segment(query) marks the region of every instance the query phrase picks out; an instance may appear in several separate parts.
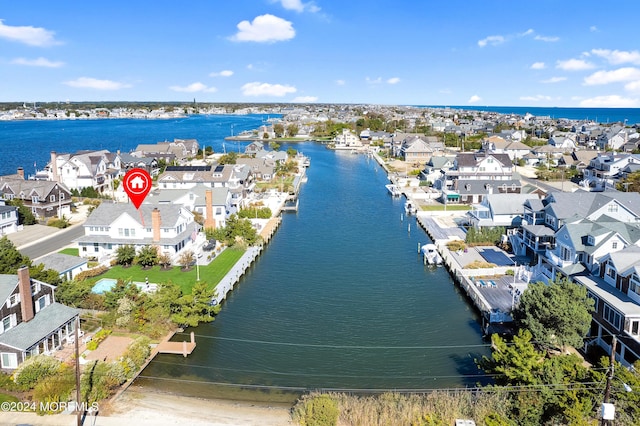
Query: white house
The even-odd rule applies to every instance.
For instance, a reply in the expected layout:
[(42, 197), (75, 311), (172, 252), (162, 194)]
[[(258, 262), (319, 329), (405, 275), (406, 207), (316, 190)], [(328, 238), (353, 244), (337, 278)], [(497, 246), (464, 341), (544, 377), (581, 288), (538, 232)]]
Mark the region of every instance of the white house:
[(346, 129), (342, 129), (342, 133), (337, 135), (333, 138), (333, 142), (335, 145), (335, 149), (350, 149), (362, 147), (361, 139), (349, 129), (344, 128)]
[(202, 185), (198, 185), (194, 187), (186, 190), (161, 189), (157, 191), (146, 199), (146, 202), (155, 205), (165, 205), (170, 204), (179, 205), (193, 212), (201, 214), (204, 219), (204, 228), (213, 228), (224, 227), (226, 224), (226, 218), (236, 210), (232, 205), (232, 195), (228, 188), (224, 187), (216, 187), (212, 188)]
[(129, 245), (135, 246), (136, 250), (149, 245), (157, 246), (160, 251), (169, 255), (174, 259), (184, 251), (192, 248), (195, 238), (200, 227), (194, 220), (194, 215), (187, 208), (174, 204), (161, 204), (156, 206), (148, 204), (142, 204), (138, 210), (130, 203), (122, 204), (103, 202), (92, 212), (83, 225), (85, 235), (75, 240), (78, 244), (81, 257), (95, 257), (102, 261), (109, 256), (113, 255), (120, 246)]

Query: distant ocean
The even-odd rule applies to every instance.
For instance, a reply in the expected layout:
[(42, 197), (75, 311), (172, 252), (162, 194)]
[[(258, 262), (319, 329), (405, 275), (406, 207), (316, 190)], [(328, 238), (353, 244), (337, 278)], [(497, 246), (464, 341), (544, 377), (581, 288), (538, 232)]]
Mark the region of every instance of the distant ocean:
[(626, 120), (628, 125), (640, 124), (640, 108), (577, 108), (555, 107), (525, 107), (493, 106), (455, 106), (433, 105), (419, 105), (416, 107), (431, 108), (447, 108), (459, 110), (466, 110), (496, 112), (503, 114), (515, 114), (523, 116), (528, 113), (535, 116), (551, 117), (553, 119), (587, 120), (606, 124), (618, 122), (622, 123)]

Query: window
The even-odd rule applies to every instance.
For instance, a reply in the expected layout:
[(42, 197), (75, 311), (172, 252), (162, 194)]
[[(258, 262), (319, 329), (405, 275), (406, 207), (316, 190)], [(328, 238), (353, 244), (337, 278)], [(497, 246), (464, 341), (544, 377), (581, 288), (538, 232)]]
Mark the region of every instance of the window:
[(60, 200), (64, 200), (65, 198), (65, 194), (61, 192), (59, 194), (59, 198)]
[(614, 281), (616, 278), (616, 274), (617, 276), (615, 269), (608, 264), (607, 263), (606, 272), (607, 276), (613, 279)]
[(36, 313), (37, 313), (44, 308), (49, 305), (49, 295), (47, 294), (37, 299), (36, 304)]
[(635, 279), (635, 275), (634, 273), (634, 277), (632, 277), (629, 283), (629, 291), (634, 293), (640, 296), (640, 282), (639, 282)]
[(603, 318), (617, 329), (621, 328), (620, 327), (620, 324), (621, 316), (618, 312), (611, 308), (606, 304), (604, 306), (603, 313)]
[(11, 315), (7, 316), (2, 319), (2, 332), (4, 332), (8, 330), (12, 327), (12, 320)]
[(607, 211), (610, 213), (614, 213), (618, 211), (618, 205), (614, 203), (610, 203), (607, 207)]
[(38, 282), (33, 282), (31, 286), (32, 295), (35, 295), (40, 292), (41, 288), (40, 283)]
[(31, 199), (32, 199), (32, 203), (38, 203), (39, 201), (39, 196), (32, 196)]
[(615, 249), (613, 250), (617, 249), (617, 247), (618, 243), (615, 241), (613, 242), (612, 243), (612, 249)]
[(13, 369), (17, 368), (18, 364), (17, 359), (17, 354), (13, 353), (8, 353), (2, 352), (4, 353), (0, 353), (1, 366), (2, 368)]
[(11, 307), (17, 305), (20, 301), (20, 294), (18, 293), (11, 295), (9, 299), (8, 300), (8, 307)]
[(50, 198), (50, 202), (55, 202), (55, 195), (51, 195)]

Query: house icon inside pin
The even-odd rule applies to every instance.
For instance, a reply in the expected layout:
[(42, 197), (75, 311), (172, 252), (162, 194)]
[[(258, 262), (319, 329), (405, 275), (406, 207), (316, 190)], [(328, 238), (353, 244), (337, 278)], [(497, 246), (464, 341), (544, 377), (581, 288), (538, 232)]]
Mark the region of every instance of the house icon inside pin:
[(145, 185), (145, 180), (143, 179), (139, 176), (135, 176), (130, 182), (130, 185), (132, 189), (143, 189)]

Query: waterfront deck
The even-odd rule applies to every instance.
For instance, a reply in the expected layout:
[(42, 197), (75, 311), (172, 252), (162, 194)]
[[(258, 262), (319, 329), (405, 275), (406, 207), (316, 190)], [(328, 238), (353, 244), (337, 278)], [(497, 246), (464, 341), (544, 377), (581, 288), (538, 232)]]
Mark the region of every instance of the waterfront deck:
[(185, 357), (193, 352), (195, 348), (196, 344), (195, 339), (194, 332), (191, 332), (189, 342), (185, 341), (180, 342), (170, 341), (164, 341), (158, 344), (157, 349), (157, 353), (172, 354), (181, 354)]

